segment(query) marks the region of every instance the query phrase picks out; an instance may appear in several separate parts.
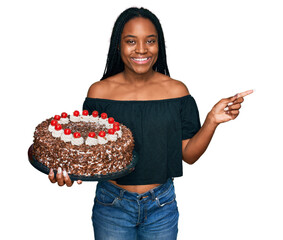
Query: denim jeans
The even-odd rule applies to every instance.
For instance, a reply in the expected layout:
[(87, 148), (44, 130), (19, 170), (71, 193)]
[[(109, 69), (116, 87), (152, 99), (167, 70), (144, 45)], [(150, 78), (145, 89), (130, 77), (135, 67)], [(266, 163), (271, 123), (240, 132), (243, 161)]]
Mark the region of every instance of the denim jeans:
[(96, 196), (94, 202), (92, 217), (95, 240), (173, 240), (177, 239), (178, 227), (178, 221), (179, 215), (175, 195), (174, 187), (172, 179), (168, 179), (166, 183), (158, 186), (145, 193), (141, 194), (127, 191), (107, 181), (98, 182), (96, 192)]

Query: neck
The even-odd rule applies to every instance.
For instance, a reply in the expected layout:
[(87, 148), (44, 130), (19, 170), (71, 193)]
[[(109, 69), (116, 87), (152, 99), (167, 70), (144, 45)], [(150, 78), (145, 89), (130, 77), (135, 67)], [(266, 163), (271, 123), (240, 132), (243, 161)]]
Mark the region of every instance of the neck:
[(143, 74), (138, 74), (129, 70), (127, 70), (125, 69), (122, 73), (125, 81), (129, 83), (135, 84), (144, 83), (145, 83), (151, 80), (155, 74), (155, 72), (156, 71), (152, 70)]

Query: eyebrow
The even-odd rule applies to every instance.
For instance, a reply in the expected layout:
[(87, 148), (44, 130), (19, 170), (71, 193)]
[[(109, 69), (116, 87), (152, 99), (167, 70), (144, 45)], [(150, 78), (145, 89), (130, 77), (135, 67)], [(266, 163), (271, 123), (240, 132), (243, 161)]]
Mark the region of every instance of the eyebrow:
[[(122, 38), (124, 39), (128, 37), (135, 38), (137, 38), (137, 36), (133, 35), (127, 35)], [(157, 39), (157, 35), (153, 34), (146, 36), (149, 37), (156, 37)]]

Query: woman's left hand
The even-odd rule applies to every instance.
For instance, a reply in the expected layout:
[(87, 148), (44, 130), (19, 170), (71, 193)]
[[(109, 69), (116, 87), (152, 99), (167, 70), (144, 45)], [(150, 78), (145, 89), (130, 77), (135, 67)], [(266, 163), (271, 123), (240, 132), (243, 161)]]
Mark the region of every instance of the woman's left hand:
[(254, 92), (252, 91), (254, 90), (249, 90), (244, 92), (236, 94), (235, 96), (221, 99), (212, 109), (209, 113), (208, 116), (212, 122), (218, 125), (218, 124), (232, 120), (234, 120), (239, 114), (239, 109), (241, 108), (241, 104), (244, 100), (244, 97)]

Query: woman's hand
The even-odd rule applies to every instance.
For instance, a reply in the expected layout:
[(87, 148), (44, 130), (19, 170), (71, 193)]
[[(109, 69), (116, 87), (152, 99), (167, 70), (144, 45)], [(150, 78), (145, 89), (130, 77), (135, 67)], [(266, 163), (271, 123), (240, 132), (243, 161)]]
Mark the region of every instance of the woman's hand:
[[(63, 170), (59, 167), (55, 178), (55, 175), (53, 169), (50, 169), (49, 175), (48, 176), (49, 180), (53, 183), (55, 183), (57, 182), (59, 186), (64, 186), (66, 183), (66, 186), (71, 187), (73, 185), (73, 181), (70, 178), (65, 170), (61, 171)], [(80, 184), (83, 182), (80, 180), (78, 180), (77, 183)]]
[(235, 96), (227, 98), (221, 99), (212, 109), (209, 113), (208, 116), (211, 121), (215, 124), (217, 125), (228, 121), (233, 120), (239, 115), (239, 109), (241, 108), (241, 104), (244, 100), (244, 97), (254, 92), (252, 91), (254, 90), (249, 90), (244, 92), (236, 94)]

